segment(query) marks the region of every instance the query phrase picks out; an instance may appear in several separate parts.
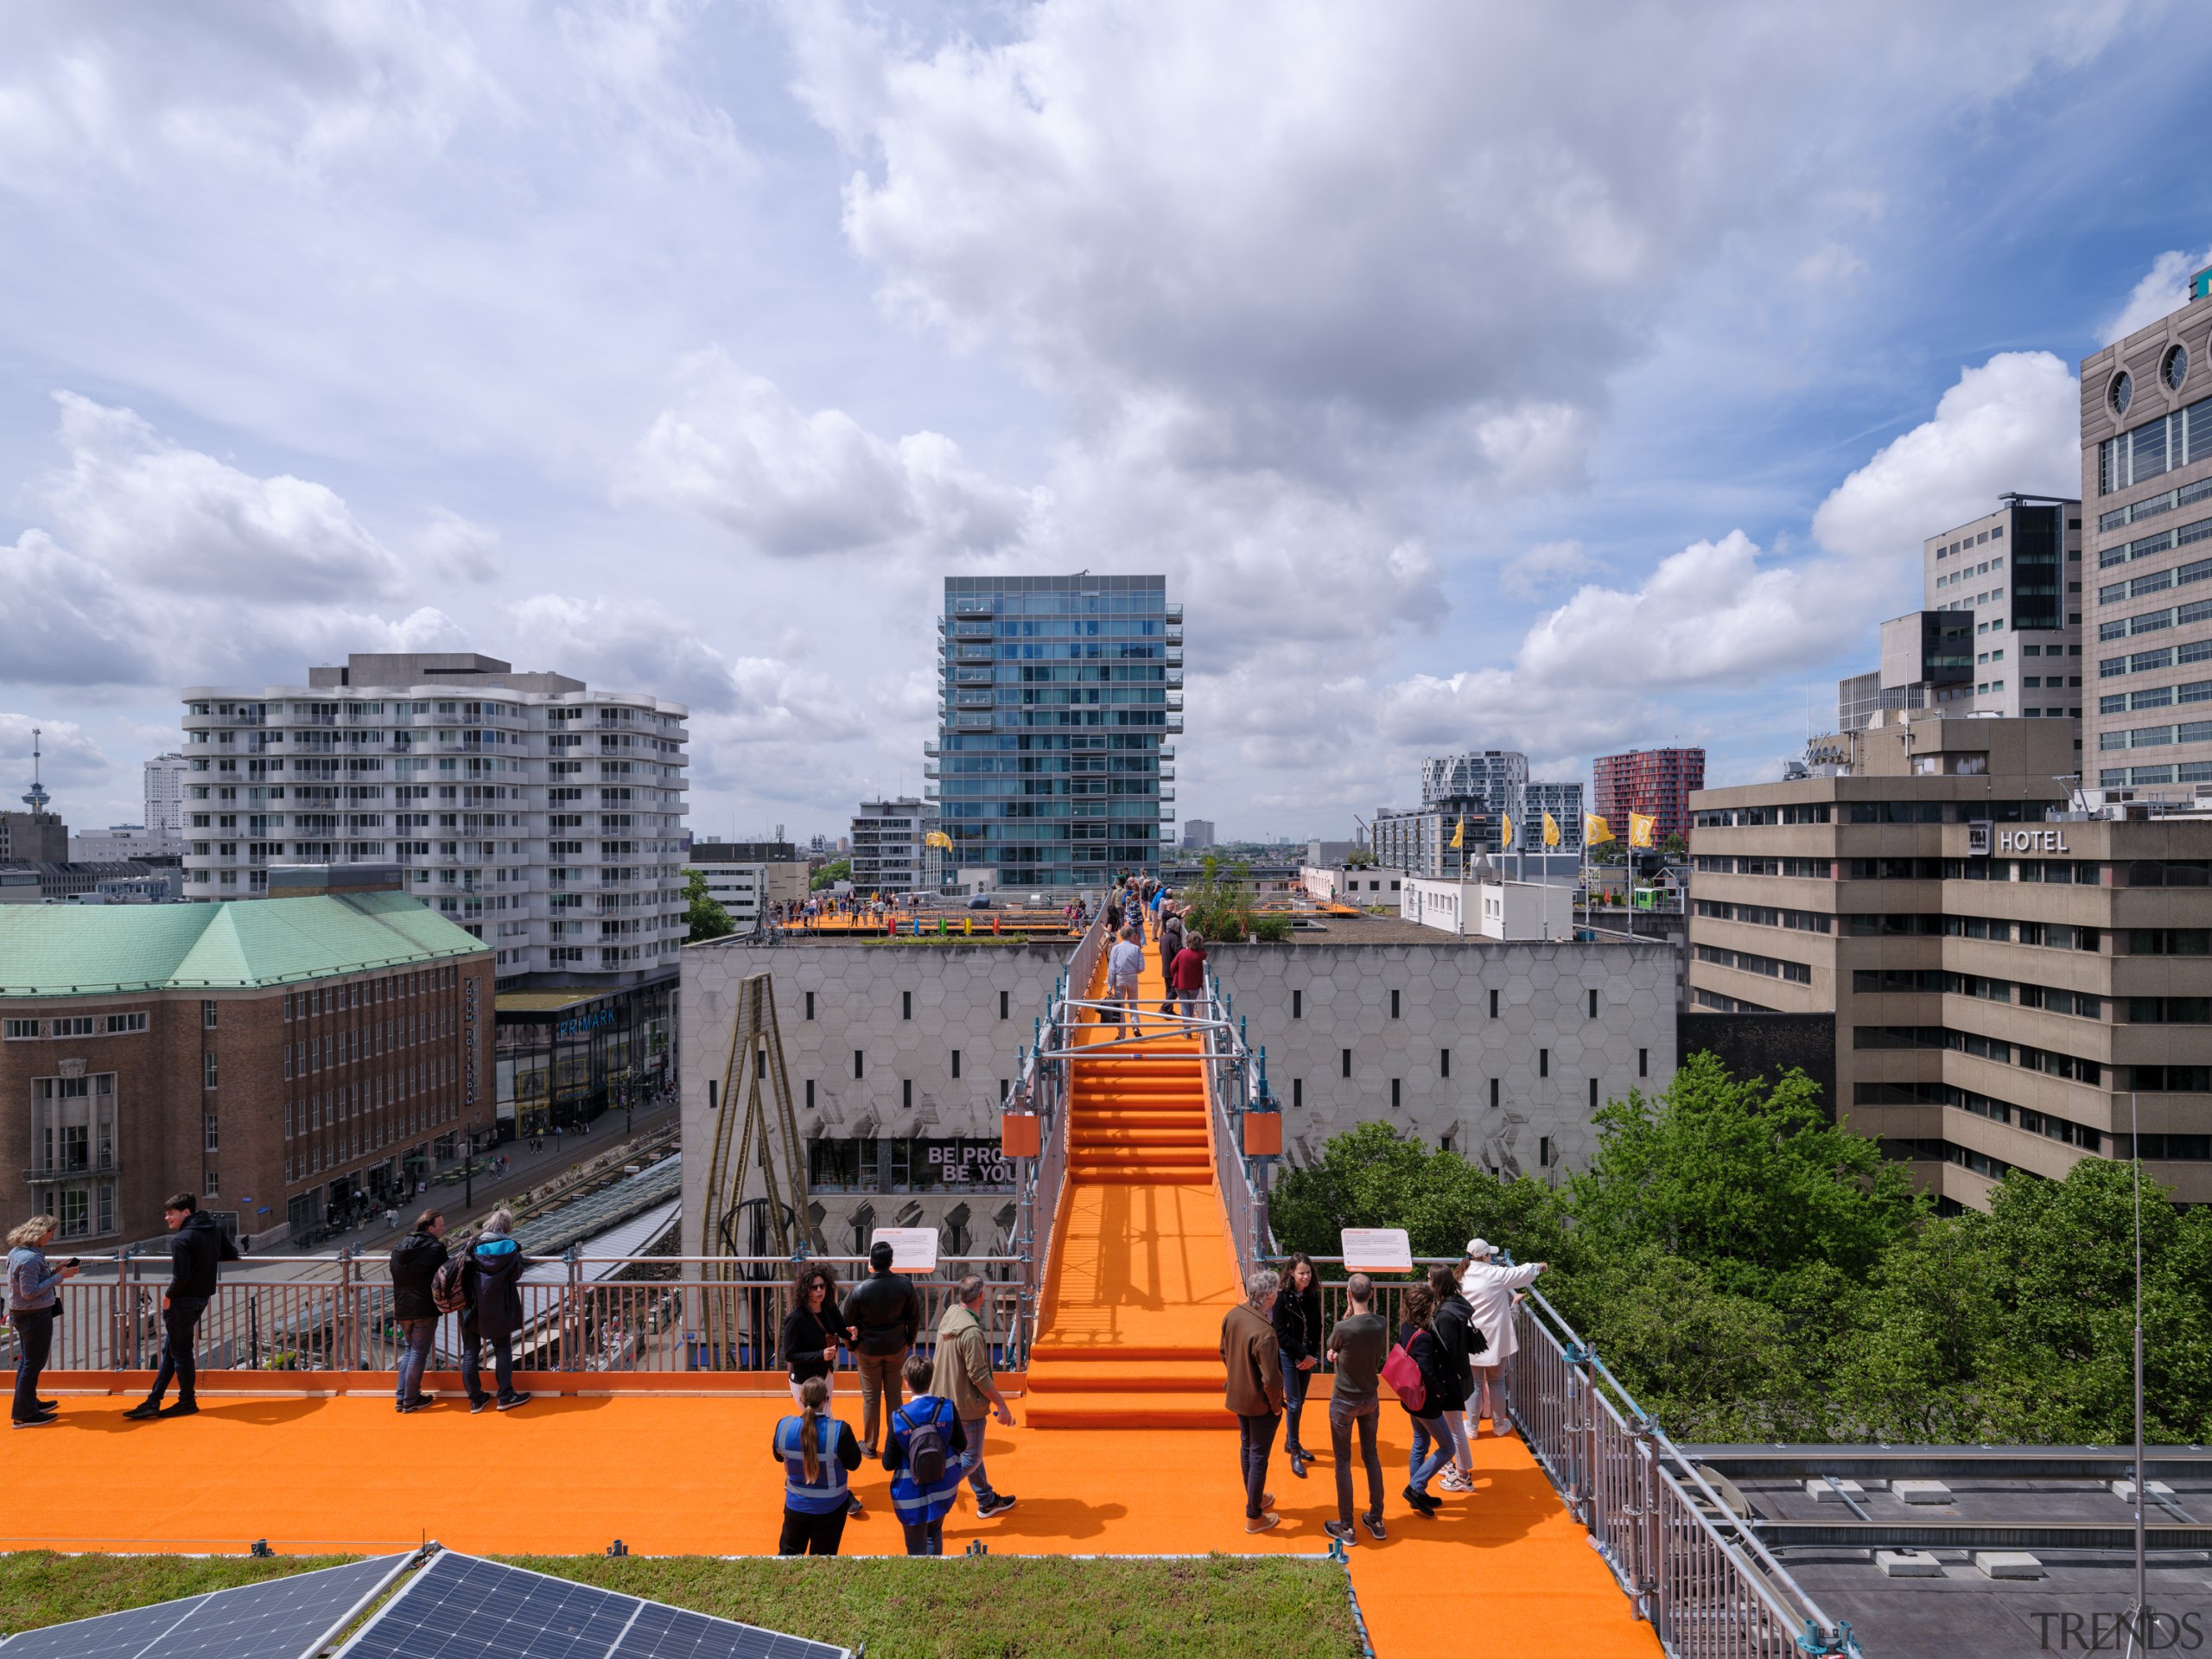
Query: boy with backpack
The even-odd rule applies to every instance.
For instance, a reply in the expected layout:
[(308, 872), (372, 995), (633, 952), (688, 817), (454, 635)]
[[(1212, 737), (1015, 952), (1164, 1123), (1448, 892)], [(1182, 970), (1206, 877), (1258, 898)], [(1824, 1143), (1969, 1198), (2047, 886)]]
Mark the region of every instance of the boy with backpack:
[(967, 1436), (950, 1401), (929, 1392), (934, 1368), (931, 1358), (914, 1352), (906, 1360), (902, 1376), (913, 1398), (890, 1415), (883, 1457), (884, 1467), (893, 1475), (891, 1490), (894, 1508), (903, 1528), (908, 1556), (942, 1556), (942, 1523), (952, 1507), (963, 1478), (961, 1458), (967, 1449)]

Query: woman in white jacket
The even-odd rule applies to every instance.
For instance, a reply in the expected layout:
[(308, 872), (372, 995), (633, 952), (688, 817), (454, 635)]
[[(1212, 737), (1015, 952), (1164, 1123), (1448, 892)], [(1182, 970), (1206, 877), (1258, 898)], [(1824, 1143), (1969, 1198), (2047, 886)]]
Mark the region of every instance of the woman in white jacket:
[(1485, 1339), (1481, 1351), (1472, 1354), (1471, 1363), (1478, 1393), (1470, 1402), (1467, 1421), (1470, 1440), (1478, 1436), (1481, 1417), (1489, 1416), (1496, 1436), (1506, 1436), (1511, 1432), (1503, 1411), (1506, 1373), (1500, 1367), (1517, 1349), (1511, 1309), (1520, 1289), (1534, 1282), (1548, 1264), (1541, 1262), (1510, 1267), (1494, 1264), (1492, 1246), (1479, 1237), (1469, 1242), (1459, 1274), (1461, 1294), (1472, 1310), (1472, 1323)]

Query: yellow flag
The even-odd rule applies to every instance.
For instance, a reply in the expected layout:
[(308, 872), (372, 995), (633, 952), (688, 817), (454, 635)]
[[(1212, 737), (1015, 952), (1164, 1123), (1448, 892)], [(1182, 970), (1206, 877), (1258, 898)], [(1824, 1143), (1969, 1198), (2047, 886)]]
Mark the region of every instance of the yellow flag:
[(1560, 840), (1560, 834), (1558, 825), (1551, 815), (1547, 811), (1542, 816), (1542, 841), (1547, 847), (1559, 846)]
[(1632, 809), (1630, 814), (1630, 847), (1649, 849), (1653, 847), (1656, 825), (1656, 817), (1637, 813)]
[(944, 850), (953, 850), (954, 844), (949, 835), (940, 830), (928, 832), (925, 837), (925, 845)]
[(1502, 830), (1501, 847), (1504, 849), (1510, 849), (1513, 847), (1515, 834), (1513, 823), (1510, 815), (1501, 814)]
[(1464, 813), (1459, 818), (1450, 844), (1455, 849), (1463, 848), (1465, 827)]
[(1594, 845), (1611, 841), (1615, 838), (1607, 821), (1602, 817), (1586, 814), (1584, 838), (1586, 844)]

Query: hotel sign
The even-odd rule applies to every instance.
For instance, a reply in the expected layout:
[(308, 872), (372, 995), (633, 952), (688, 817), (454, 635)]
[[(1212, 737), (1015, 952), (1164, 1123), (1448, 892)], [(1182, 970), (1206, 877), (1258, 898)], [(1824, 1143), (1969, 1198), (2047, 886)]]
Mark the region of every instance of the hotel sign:
[(2005, 830), (1999, 833), (1997, 842), (1998, 851), (2031, 854), (2067, 854), (2069, 850), (2063, 831), (2059, 830)]

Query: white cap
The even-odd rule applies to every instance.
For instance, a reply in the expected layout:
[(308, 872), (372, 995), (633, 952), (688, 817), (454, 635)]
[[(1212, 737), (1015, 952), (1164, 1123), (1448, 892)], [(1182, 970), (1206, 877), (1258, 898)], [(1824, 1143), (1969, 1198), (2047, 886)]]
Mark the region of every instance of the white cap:
[(1493, 1252), (1493, 1248), (1486, 1240), (1478, 1237), (1470, 1241), (1465, 1247), (1465, 1255), (1471, 1258), (1479, 1259), (1490, 1256)]

